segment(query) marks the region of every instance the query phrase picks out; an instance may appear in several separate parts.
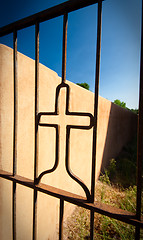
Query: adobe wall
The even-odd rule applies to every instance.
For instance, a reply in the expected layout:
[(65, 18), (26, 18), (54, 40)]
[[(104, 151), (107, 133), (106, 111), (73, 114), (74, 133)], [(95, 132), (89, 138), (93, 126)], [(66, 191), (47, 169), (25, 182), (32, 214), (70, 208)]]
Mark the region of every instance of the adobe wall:
[[(34, 171), (34, 77), (34, 61), (18, 52), (18, 145), (17, 174), (33, 179)], [(132, 137), (136, 130), (137, 116), (130, 112), (117, 106), (104, 98), (99, 97), (98, 127), (97, 134), (97, 152), (96, 157), (97, 161), (96, 168), (96, 181), (100, 172), (101, 165), (106, 166), (110, 159), (118, 155), (122, 148)], [(4, 45), (0, 45), (0, 168), (6, 171), (12, 172), (12, 166), (13, 112), (13, 67), (12, 63), (13, 57), (12, 49)], [(73, 172), (83, 180), (90, 189), (91, 158), (92, 160), (92, 129), (86, 130), (72, 129), (70, 139), (70, 166)], [(59, 200), (38, 192), (38, 240), (51, 239), (57, 239), (57, 235), (59, 212)], [(32, 239), (32, 222), (33, 190), (17, 185), (17, 240)], [(65, 168), (65, 130), (60, 130), (60, 142), (59, 165), (56, 171), (47, 175), (42, 178), (42, 182), (57, 187), (79, 194), (84, 195), (84, 193), (80, 186), (71, 179), (67, 174)], [(53, 71), (40, 64), (40, 92), (39, 112), (54, 112), (55, 92), (57, 86), (61, 81), (60, 77)], [(12, 183), (0, 178), (0, 239), (5, 240), (11, 239), (12, 233), (12, 226), (11, 222), (12, 216)], [(39, 127), (38, 160), (38, 170), (39, 174), (43, 171), (52, 167), (55, 159), (55, 128), (49, 128)], [(91, 92), (67, 81), (70, 87), (70, 103), (69, 110), (75, 112), (84, 112), (93, 113), (94, 94)], [(65, 110), (65, 90), (63, 89), (60, 94), (59, 108), (61, 112)], [(72, 211), (73, 207), (71, 204), (66, 204), (65, 217)], [(63, 124), (65, 120), (62, 116), (59, 123)], [(78, 124), (83, 124), (83, 120), (78, 118)], [(84, 125), (89, 124), (89, 120), (85, 119)], [(74, 122), (74, 117), (69, 120)], [(47, 122), (47, 119), (42, 120)]]

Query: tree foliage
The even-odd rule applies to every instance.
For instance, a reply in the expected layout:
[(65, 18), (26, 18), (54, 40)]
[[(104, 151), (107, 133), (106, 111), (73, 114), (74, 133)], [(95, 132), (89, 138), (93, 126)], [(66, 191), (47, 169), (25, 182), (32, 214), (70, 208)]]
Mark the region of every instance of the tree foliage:
[(124, 108), (126, 108), (126, 103), (124, 102), (122, 102), (118, 99), (114, 100), (114, 102), (115, 104)]
[(136, 109), (130, 109), (126, 107), (126, 103), (125, 102), (121, 102), (119, 99), (115, 99), (117, 100), (114, 100), (114, 103), (119, 106), (127, 109), (128, 110), (132, 111), (133, 113), (138, 114), (138, 111), (140, 110)]
[(89, 90), (89, 86), (88, 83), (84, 83), (86, 82), (82, 83), (75, 83), (78, 85), (88, 90)]

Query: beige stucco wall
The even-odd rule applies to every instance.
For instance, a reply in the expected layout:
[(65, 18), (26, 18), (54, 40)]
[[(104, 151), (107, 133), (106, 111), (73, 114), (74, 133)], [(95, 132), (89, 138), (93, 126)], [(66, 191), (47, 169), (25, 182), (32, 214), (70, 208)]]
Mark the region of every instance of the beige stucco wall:
[[(18, 52), (18, 149), (17, 174), (33, 179), (34, 171), (34, 78), (35, 73), (34, 68), (34, 61)], [(130, 140), (135, 131), (137, 118), (134, 114), (115, 105), (106, 99), (99, 97), (97, 152), (96, 180), (98, 177), (102, 163), (106, 165), (110, 159), (116, 156), (121, 150), (124, 144)], [(6, 171), (12, 172), (12, 160), (13, 118), (13, 64), (12, 66), (13, 54), (12, 49), (4, 45), (0, 45), (0, 168)], [(70, 139), (70, 166), (73, 172), (83, 180), (90, 189), (90, 182), (92, 151), (92, 130), (84, 130), (72, 129)], [(53, 239), (57, 239), (58, 218), (59, 200), (38, 192), (38, 239), (42, 240)], [(32, 239), (32, 222), (33, 190), (18, 185), (17, 190), (17, 240)], [(60, 132), (61, 136), (60, 140), (59, 165), (56, 171), (47, 175), (42, 178), (42, 182), (57, 187), (79, 194), (84, 195), (83, 189), (67, 175), (65, 168), (65, 131), (61, 127)], [(40, 91), (39, 112), (54, 112), (55, 92), (57, 86), (61, 81), (60, 77), (53, 71), (40, 64)], [(12, 183), (0, 178), (0, 239), (5, 240), (11, 240), (12, 226), (11, 222), (12, 216)], [(39, 127), (38, 160), (38, 169), (39, 175), (42, 171), (52, 167), (55, 159), (55, 128), (49, 128)], [(70, 87), (70, 103), (69, 110), (75, 112), (84, 112), (93, 113), (94, 94), (72, 83), (67, 81)], [(60, 112), (64, 111), (65, 97), (65, 92), (63, 88), (60, 94), (59, 108)], [(67, 203), (66, 208), (65, 215), (69, 215), (74, 206)], [(59, 121), (62, 125), (65, 120), (61, 115)], [(85, 119), (84, 125), (89, 123), (88, 119)], [(79, 125), (83, 119), (77, 119)], [(42, 120), (47, 121), (48, 117)]]

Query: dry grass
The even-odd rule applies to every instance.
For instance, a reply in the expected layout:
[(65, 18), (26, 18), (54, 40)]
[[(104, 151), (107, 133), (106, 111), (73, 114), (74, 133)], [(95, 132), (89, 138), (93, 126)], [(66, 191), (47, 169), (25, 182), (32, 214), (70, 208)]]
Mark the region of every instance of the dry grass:
[[(136, 170), (137, 136), (133, 140), (124, 147), (119, 155), (116, 159), (111, 159), (109, 164), (108, 169), (104, 169), (104, 174), (101, 173), (100, 180), (97, 184), (96, 189), (96, 197), (97, 201), (101, 202), (135, 213), (136, 209)], [(135, 239), (135, 227), (132, 226), (107, 217), (99, 214), (95, 213), (94, 226), (94, 239), (100, 240), (115, 239), (127, 240), (131, 240)], [(76, 207), (71, 217), (66, 221), (65, 225), (64, 240), (74, 240), (79, 239), (83, 240), (86, 239), (90, 239), (90, 211), (79, 207)], [(143, 230), (141, 230), (141, 234), (140, 239), (143, 239)], [(142, 202), (142, 213), (143, 211), (143, 200)], [(143, 198), (143, 192), (142, 194), (142, 200)]]
[[(107, 239), (121, 239), (130, 240), (134, 239), (135, 228), (131, 226), (109, 218), (95, 213), (94, 226), (94, 239), (102, 240), (102, 239), (106, 240)], [(109, 185), (100, 181), (98, 181), (97, 185), (96, 196), (97, 200), (111, 205), (114, 206), (134, 212), (135, 210), (135, 200), (136, 188), (132, 188), (125, 190), (124, 191), (114, 186)], [(66, 222), (64, 228), (64, 239), (67, 240), (90, 239), (90, 211), (79, 207), (76, 207), (73, 214), (72, 215)]]

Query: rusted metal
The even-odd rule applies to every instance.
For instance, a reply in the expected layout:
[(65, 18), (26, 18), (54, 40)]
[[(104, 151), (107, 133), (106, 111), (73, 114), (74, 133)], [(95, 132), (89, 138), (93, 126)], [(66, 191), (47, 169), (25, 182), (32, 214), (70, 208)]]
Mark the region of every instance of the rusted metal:
[(68, 14), (66, 14), (68, 13), (64, 14), (63, 27), (63, 46), (62, 51), (63, 49), (62, 58), (62, 82), (65, 82), (66, 80), (66, 63), (67, 47), (67, 30), (68, 18)]
[(93, 211), (106, 216), (110, 217), (129, 224), (143, 228), (143, 219), (139, 220), (136, 218), (136, 214), (111, 206), (100, 202), (88, 203), (85, 197), (62, 190), (42, 183), (40, 183), (37, 185), (35, 185), (33, 180), (21, 176), (15, 175), (14, 177), (11, 173), (1, 170), (0, 171), (0, 177), (4, 178), (22, 185), (32, 189), (36, 189), (38, 191), (49, 195), (63, 200), (65, 201), (79, 206)]
[(64, 202), (61, 198), (60, 201), (60, 208), (59, 223), (59, 240), (63, 240), (63, 224), (64, 210)]
[[(142, 30), (141, 35), (142, 33), (141, 40), (141, 52), (140, 69), (140, 85), (139, 102), (139, 107), (138, 124), (138, 135), (137, 152), (137, 193), (136, 210), (136, 215), (138, 220), (140, 220), (141, 216), (141, 201), (142, 183), (142, 175), (143, 157), (143, 15), (142, 17)], [(138, 225), (136, 228), (136, 239), (140, 239), (140, 228)], [(143, 0), (142, 2), (142, 14), (143, 12)]]
[(91, 183), (91, 194), (92, 202), (94, 202), (95, 194), (95, 176), (96, 158), (96, 151), (97, 133), (97, 124), (98, 110), (98, 106), (99, 88), (99, 82), (100, 66), (100, 62), (101, 44), (101, 33), (102, 15), (102, 1), (99, 1), (98, 6), (98, 14), (97, 37), (97, 41), (96, 58), (96, 67), (95, 84), (95, 88), (94, 105), (94, 119), (93, 136), (92, 156), (92, 166)]
[(58, 5), (48, 9), (35, 14), (10, 24), (1, 28), (0, 29), (0, 37), (13, 32), (15, 30), (13, 29), (19, 30), (33, 25), (38, 21), (39, 23), (65, 14), (85, 7), (88, 6), (92, 5), (98, 2), (98, 0), (76, 0), (70, 0)]
[[(55, 158), (55, 162), (52, 168), (44, 171), (35, 179), (35, 184), (38, 184), (43, 176), (46, 174), (50, 173), (56, 170), (57, 167), (59, 162), (59, 153), (58, 155), (59, 151), (59, 130), (58, 125), (54, 124), (48, 124), (49, 127), (54, 127), (56, 131), (56, 142), (55, 147), (56, 151)], [(47, 124), (44, 125), (44, 124), (41, 126), (47, 126)]]
[(83, 181), (72, 172), (69, 165), (69, 146), (70, 132), (70, 128), (71, 127), (67, 126), (66, 137), (66, 168), (67, 172), (71, 178), (79, 184), (83, 189), (86, 195), (88, 203), (89, 201), (90, 203), (91, 199), (90, 192), (88, 188)]
[[(13, 34), (13, 50), (14, 48), (13, 55), (13, 64), (14, 70), (13, 68), (14, 76), (14, 112), (13, 129), (13, 175), (14, 177), (17, 172), (17, 137), (18, 113), (18, 87), (17, 70), (17, 35), (17, 31), (14, 31)], [(12, 216), (13, 214), (13, 222), (12, 220), (13, 228), (13, 240), (16, 240), (16, 183), (13, 182), (13, 199), (12, 203), (13, 207)]]
[[(38, 148), (37, 144), (38, 140), (38, 114), (39, 108), (38, 110), (39, 100), (39, 24), (40, 23), (36, 22), (35, 27), (35, 140), (34, 145), (35, 143), (34, 149), (35, 147), (34, 156), (34, 181), (35, 183), (38, 173), (38, 152), (37, 148)], [(37, 192), (38, 191), (34, 190), (33, 203), (33, 240), (36, 240), (37, 238), (37, 202)]]
[[(70, 134), (70, 130), (74, 128), (75, 129), (81, 129), (88, 130), (92, 128), (94, 119), (92, 114), (90, 113), (74, 112), (70, 112), (69, 109), (69, 102), (70, 90), (69, 85), (65, 83), (64, 84), (63, 80), (61, 84), (57, 86), (56, 90), (55, 105), (55, 111), (53, 112), (40, 112), (38, 115), (39, 122), (39, 126), (44, 127), (53, 127), (57, 129), (56, 140), (56, 145), (58, 148), (59, 150), (59, 141), (60, 137), (58, 133), (58, 125), (56, 124), (44, 123), (42, 122), (41, 124), (41, 117), (44, 116), (53, 116), (57, 117), (59, 113), (58, 112), (58, 104), (59, 96), (61, 88), (65, 88), (66, 90), (66, 98), (65, 115), (72, 116), (87, 117), (89, 118), (89, 125), (81, 126), (83, 125), (66, 125), (66, 156), (65, 163), (67, 172), (71, 178), (75, 181), (83, 188), (85, 192), (87, 197), (87, 201), (91, 201), (90, 191), (89, 190), (82, 180), (80, 179), (73, 173), (72, 172), (69, 165), (69, 150)], [(38, 183), (43, 175), (44, 175), (53, 171), (57, 168), (59, 160), (58, 155), (58, 151), (56, 148), (56, 157), (54, 166), (52, 169), (42, 172), (38, 177), (36, 182)]]

